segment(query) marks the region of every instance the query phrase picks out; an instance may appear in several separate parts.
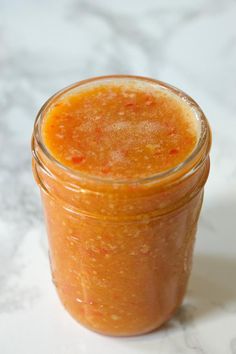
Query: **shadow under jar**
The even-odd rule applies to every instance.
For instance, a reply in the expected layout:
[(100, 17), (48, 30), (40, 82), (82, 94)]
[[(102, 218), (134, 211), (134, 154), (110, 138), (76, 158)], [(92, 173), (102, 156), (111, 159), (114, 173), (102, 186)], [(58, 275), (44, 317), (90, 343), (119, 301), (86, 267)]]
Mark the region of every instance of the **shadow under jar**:
[[(201, 109), (191, 98), (181, 91), (167, 84), (154, 80), (139, 77), (121, 76), (111, 76), (92, 79), (80, 82), (61, 91), (48, 100), (40, 111), (36, 119), (32, 141), (33, 163), (34, 176), (40, 188), (48, 234), (52, 275), (60, 299), (66, 309), (75, 319), (88, 328), (106, 335), (126, 336), (141, 334), (159, 327), (172, 316), (183, 300), (191, 268), (193, 249), (198, 220), (203, 198), (203, 189), (209, 173), (209, 152), (211, 141), (211, 135), (208, 123)], [(132, 178), (117, 178), (98, 176), (74, 170), (60, 162), (51, 154), (44, 141), (42, 131), (43, 123), (53, 106), (69, 95), (77, 93), (86, 86), (101, 83), (105, 85), (114, 81), (122, 85), (128, 81), (133, 82), (140, 82), (175, 96), (190, 108), (198, 124), (199, 134), (195, 148), (185, 160), (172, 168), (155, 174)]]

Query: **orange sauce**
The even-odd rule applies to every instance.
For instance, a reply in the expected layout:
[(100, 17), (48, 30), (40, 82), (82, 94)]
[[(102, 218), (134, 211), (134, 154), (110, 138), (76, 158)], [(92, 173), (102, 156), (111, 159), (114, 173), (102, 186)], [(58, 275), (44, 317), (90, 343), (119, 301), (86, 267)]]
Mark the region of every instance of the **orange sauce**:
[(34, 172), (41, 189), (49, 239), (52, 274), (60, 298), (65, 307), (74, 318), (87, 327), (101, 333), (113, 335), (132, 335), (148, 332), (158, 327), (170, 318), (182, 302), (191, 268), (192, 254), (198, 218), (202, 202), (203, 188), (209, 171), (209, 158), (205, 159), (203, 164), (192, 173), (186, 167), (166, 178), (143, 182), (144, 179), (177, 166), (188, 158), (198, 142), (198, 122), (190, 105), (169, 90), (157, 88), (152, 84), (135, 84), (135, 80), (106, 81), (83, 86), (54, 98), (43, 111), (40, 128), (43, 143), (51, 157), (43, 151), (34, 138), (36, 159), (33, 164)]
[(143, 90), (142, 87), (136, 87), (112, 84), (93, 86), (75, 94), (63, 98), (52, 107), (48, 113), (43, 126), (43, 134), (45, 144), (53, 156), (64, 165), (76, 170), (96, 176), (108, 176), (114, 178), (126, 178), (141, 177), (154, 174), (172, 168), (182, 162), (192, 151), (197, 141), (196, 122), (190, 109), (182, 102), (172, 95), (155, 89)]

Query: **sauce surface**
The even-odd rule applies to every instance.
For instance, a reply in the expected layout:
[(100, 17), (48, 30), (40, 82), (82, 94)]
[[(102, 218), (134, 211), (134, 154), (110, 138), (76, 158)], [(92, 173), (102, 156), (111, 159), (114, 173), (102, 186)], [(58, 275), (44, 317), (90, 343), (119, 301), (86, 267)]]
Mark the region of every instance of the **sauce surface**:
[(46, 114), (42, 130), (44, 142), (51, 154), (62, 164), (72, 169), (96, 176), (105, 176), (113, 178), (125, 178), (146, 177), (169, 169), (178, 165), (193, 151), (197, 141), (196, 119), (191, 110), (184, 101), (172, 94), (159, 90), (136, 85), (124, 84), (120, 85), (115, 83), (91, 85), (75, 93), (66, 96), (57, 101)]

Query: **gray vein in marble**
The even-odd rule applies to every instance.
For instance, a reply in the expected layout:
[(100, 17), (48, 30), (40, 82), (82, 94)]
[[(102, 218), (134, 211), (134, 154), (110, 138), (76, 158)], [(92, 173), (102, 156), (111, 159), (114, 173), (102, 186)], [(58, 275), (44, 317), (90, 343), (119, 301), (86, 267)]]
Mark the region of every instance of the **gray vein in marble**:
[[(2, 294), (0, 302), (0, 312), (11, 310), (21, 307), (20, 302), (28, 297), (31, 302), (31, 289), (28, 294), (26, 289), (21, 290), (18, 284), (18, 280), (24, 270), (23, 262), (19, 260), (18, 255), (21, 248), (24, 244), (25, 235), (32, 225), (37, 225), (41, 220), (41, 211), (39, 205), (39, 201), (34, 192), (32, 175), (31, 170), (30, 143), (30, 138), (25, 144), (24, 137), (17, 135), (15, 129), (20, 133), (20, 130), (17, 122), (11, 120), (11, 115), (12, 109), (18, 110), (21, 115), (21, 110), (25, 111), (26, 117), (31, 109), (30, 104), (31, 100), (22, 91), (16, 89), (17, 84), (14, 80), (14, 83), (6, 82), (5, 89), (1, 91), (0, 108), (1, 112), (0, 125), (0, 168), (1, 172), (0, 177), (0, 193), (1, 237), (0, 242), (1, 246), (0, 251), (0, 293)], [(14, 285), (10, 283), (11, 279), (16, 279)], [(6, 80), (2, 76), (1, 83)], [(20, 301), (20, 293), (23, 299)]]
[(194, 350), (195, 353), (204, 354), (206, 353), (201, 344), (201, 342), (195, 328), (194, 324), (196, 309), (196, 307), (192, 305), (185, 305), (181, 307), (181, 308), (178, 312), (177, 316), (176, 316), (180, 323), (184, 334), (184, 338), (187, 349), (188, 347), (190, 350)]
[(22, 310), (29, 309), (36, 303), (40, 296), (39, 288), (35, 287), (31, 287), (26, 289), (18, 287), (13, 286), (9, 286), (5, 291), (4, 289), (4, 294), (5, 295), (0, 298), (0, 314), (9, 313), (13, 313), (16, 311)]
[[(192, 10), (181, 13), (174, 8), (170, 11), (163, 9), (156, 9), (155, 6), (150, 10), (143, 14), (151, 21), (155, 24), (156, 32), (148, 35), (143, 31), (141, 18), (137, 18), (133, 15), (117, 14), (113, 12), (109, 12), (105, 7), (101, 7), (96, 3), (89, 1), (79, 0), (74, 3), (68, 16), (70, 20), (78, 21), (77, 15), (84, 17), (91, 15), (99, 18), (106, 23), (112, 31), (111, 37), (109, 39), (109, 44), (113, 50), (108, 62), (112, 65), (111, 69), (116, 68), (116, 73), (127, 73), (128, 68), (128, 72), (132, 72), (134, 63), (130, 62), (130, 68), (126, 66), (129, 65), (126, 60), (125, 53), (126, 49), (124, 45), (128, 47), (135, 47), (141, 57), (145, 53), (147, 62), (146, 67), (150, 75), (158, 75), (160, 65), (165, 59), (164, 49), (168, 44), (168, 40), (181, 26), (181, 24), (185, 25), (186, 21), (190, 21), (200, 14), (202, 10)], [(104, 49), (102, 43), (98, 43), (93, 52), (98, 52)], [(163, 21), (163, 18), (169, 17), (170, 21)], [(88, 63), (89, 67), (94, 64), (92, 60)], [(152, 68), (155, 68), (153, 73)]]

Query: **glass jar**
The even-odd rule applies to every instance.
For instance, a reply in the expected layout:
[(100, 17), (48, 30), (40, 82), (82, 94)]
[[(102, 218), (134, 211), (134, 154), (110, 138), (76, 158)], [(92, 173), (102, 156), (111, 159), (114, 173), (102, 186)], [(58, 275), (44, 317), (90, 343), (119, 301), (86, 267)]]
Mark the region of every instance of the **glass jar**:
[[(61, 91), (48, 100), (41, 109), (36, 119), (32, 141), (33, 163), (33, 172), (41, 192), (48, 234), (52, 275), (60, 299), (67, 311), (83, 325), (95, 331), (105, 334), (122, 336), (135, 335), (147, 332), (159, 327), (173, 315), (183, 300), (191, 268), (193, 249), (198, 220), (203, 198), (203, 189), (209, 173), (209, 152), (211, 141), (211, 135), (208, 123), (199, 106), (187, 95), (174, 87), (158, 81), (139, 77), (121, 76), (111, 76), (91, 79), (77, 83)], [(60, 98), (79, 89), (92, 82), (115, 79), (143, 80), (161, 89), (165, 89), (178, 96), (190, 105), (199, 123), (200, 129), (198, 144), (190, 156), (177, 167), (150, 177), (130, 180), (116, 180), (88, 175), (70, 169), (56, 161), (44, 145), (41, 132), (42, 122), (48, 110)]]

